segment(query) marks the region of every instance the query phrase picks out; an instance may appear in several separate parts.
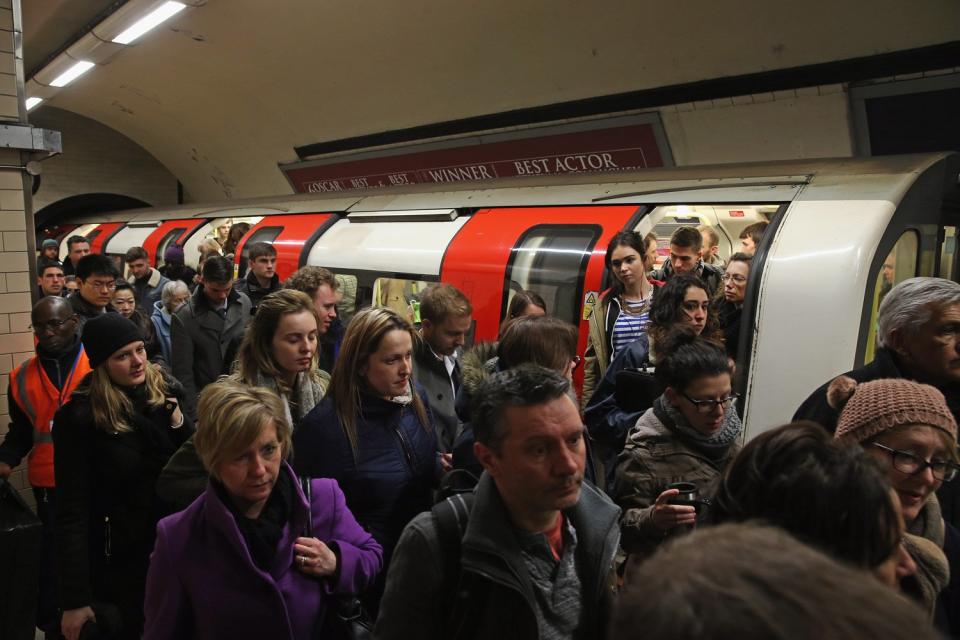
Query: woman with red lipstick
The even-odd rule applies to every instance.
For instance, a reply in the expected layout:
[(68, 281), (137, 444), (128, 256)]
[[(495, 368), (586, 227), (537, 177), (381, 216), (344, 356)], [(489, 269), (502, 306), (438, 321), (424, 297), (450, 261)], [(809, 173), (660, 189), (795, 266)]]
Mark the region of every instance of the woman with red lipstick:
[[(880, 379), (859, 384), (851, 378), (841, 375), (828, 386), (827, 399), (831, 406), (840, 412), (835, 437), (842, 442), (859, 444), (886, 468), (892, 486), (897, 494), (908, 532), (934, 544), (907, 544), (918, 570), (914, 580), (901, 586), (938, 616), (937, 626), (953, 635), (959, 630), (956, 607), (943, 602), (939, 595), (947, 583), (947, 560), (956, 567), (958, 536), (957, 531), (943, 520), (935, 493), (942, 483), (952, 480), (957, 474), (957, 424), (941, 392), (934, 387), (903, 379)], [(951, 582), (946, 596), (954, 599), (953, 590), (959, 588)]]
[(56, 522), (62, 619), (61, 630), (68, 640), (77, 640), (85, 623), (95, 620), (94, 606), (112, 605), (118, 609), (123, 629), (110, 637), (139, 639), (142, 628), (144, 588), (149, 555), (153, 546), (156, 522), (161, 515), (154, 487), (163, 465), (194, 430), (180, 409), (183, 388), (157, 365), (148, 361), (140, 327), (118, 314), (104, 314), (85, 323), (81, 340), (93, 369), (54, 418), (55, 469), (58, 491)]
[[(432, 490), (442, 473), (436, 435), (425, 393), (412, 382), (413, 330), (407, 321), (388, 308), (368, 308), (356, 314), (348, 325), (327, 394), (319, 405), (308, 414), (293, 435), (294, 468), (299, 476), (335, 478), (345, 494), (347, 505), (360, 524), (373, 535), (384, 551), (384, 576), (393, 549), (405, 525), (416, 515), (432, 507)], [(365, 602), (375, 610), (383, 583), (382, 578)]]
[(701, 500), (709, 497), (713, 486), (738, 450), (742, 427), (734, 403), (736, 396), (732, 391), (732, 371), (730, 363), (722, 347), (695, 334), (688, 329), (679, 329), (660, 341), (658, 362), (655, 374), (666, 390), (639, 419), (627, 435), (625, 446), (617, 467), (612, 496), (623, 510), (621, 545), (627, 553), (646, 555), (669, 536), (688, 530), (697, 520), (697, 507), (688, 504), (672, 504), (679, 494), (678, 488), (667, 488), (673, 483), (682, 482), (694, 484)]

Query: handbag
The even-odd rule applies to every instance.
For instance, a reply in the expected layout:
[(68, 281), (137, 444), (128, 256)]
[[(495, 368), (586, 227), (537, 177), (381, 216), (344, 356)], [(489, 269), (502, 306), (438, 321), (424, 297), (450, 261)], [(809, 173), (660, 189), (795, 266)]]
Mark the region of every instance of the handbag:
[(627, 369), (617, 372), (615, 380), (615, 398), (617, 407), (629, 413), (633, 413), (645, 411), (653, 406), (653, 402), (664, 392), (663, 386), (655, 376), (653, 366), (646, 361), (634, 369)]
[[(314, 635), (325, 640), (372, 640), (374, 622), (356, 595), (340, 596), (332, 595), (327, 598), (328, 612), (321, 632)], [(312, 506), (312, 494), (311, 479), (302, 475), (299, 480), (308, 505), (308, 516), (304, 531), (304, 537), (313, 537)]]

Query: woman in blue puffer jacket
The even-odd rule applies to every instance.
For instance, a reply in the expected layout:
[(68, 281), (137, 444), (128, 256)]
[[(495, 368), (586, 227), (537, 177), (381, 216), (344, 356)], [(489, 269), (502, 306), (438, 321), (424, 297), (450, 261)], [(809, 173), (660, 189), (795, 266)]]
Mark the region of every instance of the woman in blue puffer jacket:
[[(384, 574), (392, 551), (404, 527), (415, 515), (432, 507), (432, 492), (442, 472), (441, 458), (426, 394), (412, 382), (412, 357), (413, 331), (410, 325), (396, 313), (386, 308), (370, 308), (358, 313), (348, 326), (326, 396), (304, 419), (294, 434), (294, 468), (299, 476), (335, 478), (346, 496), (347, 506), (362, 526), (371, 533), (384, 550)], [(383, 579), (364, 600), (375, 610)]]

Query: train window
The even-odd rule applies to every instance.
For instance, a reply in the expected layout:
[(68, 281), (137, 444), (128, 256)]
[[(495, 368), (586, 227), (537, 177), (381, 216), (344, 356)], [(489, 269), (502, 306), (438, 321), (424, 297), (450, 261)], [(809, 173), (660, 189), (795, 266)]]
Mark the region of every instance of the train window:
[(186, 227), (173, 229), (167, 233), (160, 239), (154, 261), (157, 267), (158, 267), (164, 264), (163, 257), (167, 248), (179, 238), (181, 234), (185, 232)]
[(957, 226), (943, 226), (943, 238), (940, 247), (940, 260), (937, 275), (939, 277), (953, 280), (956, 274), (957, 248)]
[(357, 309), (358, 287), (358, 280), (356, 276), (347, 274), (335, 274), (335, 278), (338, 286), (337, 292), (340, 296), (340, 300), (337, 305), (337, 313), (344, 325), (348, 324)]
[(882, 264), (876, 279), (872, 306), (870, 326), (865, 355), (865, 363), (871, 362), (874, 358), (876, 346), (876, 328), (877, 311), (884, 298), (895, 285), (918, 274), (919, 236), (915, 230), (908, 230), (902, 234)]
[(372, 304), (373, 306), (390, 308), (413, 324), (419, 324), (419, 295), (430, 284), (424, 281), (395, 278), (378, 278), (374, 283)]
[(504, 310), (511, 289), (533, 290), (544, 298), (549, 313), (576, 325), (580, 318), (580, 301), (582, 293), (582, 279), (591, 251), (601, 232), (600, 228), (596, 226), (551, 225), (535, 227), (527, 232), (513, 250), (505, 279)]

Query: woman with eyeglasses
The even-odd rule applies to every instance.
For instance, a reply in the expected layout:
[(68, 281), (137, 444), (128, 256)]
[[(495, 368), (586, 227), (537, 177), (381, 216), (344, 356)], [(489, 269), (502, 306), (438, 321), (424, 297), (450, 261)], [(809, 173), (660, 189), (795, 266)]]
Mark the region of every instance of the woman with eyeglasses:
[(960, 570), (960, 534), (942, 518), (936, 494), (942, 483), (953, 480), (958, 473), (957, 424), (941, 392), (934, 387), (903, 379), (883, 379), (860, 383), (841, 375), (829, 384), (827, 396), (829, 404), (840, 412), (835, 437), (841, 442), (859, 445), (882, 464), (898, 497), (908, 532), (933, 544), (926, 545), (907, 538), (908, 550), (918, 566), (916, 576), (900, 586), (936, 614), (935, 622), (939, 628), (954, 637), (960, 630), (960, 598), (957, 575)]
[(739, 338), (743, 305), (752, 262), (752, 256), (744, 253), (735, 253), (729, 260), (722, 278), (723, 282), (722, 298), (717, 301), (715, 311), (724, 336), (724, 342), (727, 353), (730, 357), (736, 359), (739, 345)]
[(642, 556), (648, 555), (667, 538), (689, 530), (697, 522), (699, 505), (673, 503), (681, 492), (669, 486), (681, 482), (693, 484), (701, 500), (709, 499), (719, 478), (738, 450), (742, 427), (734, 403), (736, 397), (732, 389), (732, 367), (721, 345), (698, 336), (688, 329), (681, 328), (667, 335), (660, 345), (655, 375), (666, 390), (641, 417), (627, 435), (625, 447), (618, 460), (612, 496), (623, 511), (621, 523), (621, 545), (627, 553)]

